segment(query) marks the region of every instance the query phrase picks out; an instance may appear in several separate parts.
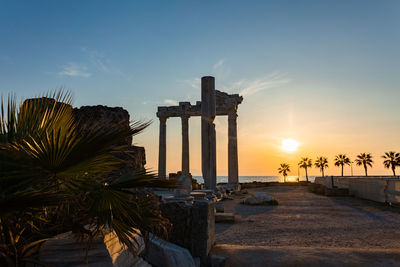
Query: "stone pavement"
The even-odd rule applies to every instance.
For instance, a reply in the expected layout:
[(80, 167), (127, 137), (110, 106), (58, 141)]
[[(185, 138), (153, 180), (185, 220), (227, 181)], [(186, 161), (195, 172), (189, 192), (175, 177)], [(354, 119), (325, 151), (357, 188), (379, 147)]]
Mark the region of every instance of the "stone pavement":
[(228, 256), (227, 266), (361, 266), (400, 266), (400, 209), (386, 206), (381, 204), (350, 197), (327, 197), (313, 194), (308, 192), (306, 187), (294, 186), (279, 186), (251, 189), (250, 191), (264, 191), (279, 200), (279, 206), (247, 206), (239, 204), (240, 198), (224, 202), (225, 212), (234, 212), (238, 221), (234, 224), (216, 224), (216, 246), (213, 250), (214, 254), (221, 256)]

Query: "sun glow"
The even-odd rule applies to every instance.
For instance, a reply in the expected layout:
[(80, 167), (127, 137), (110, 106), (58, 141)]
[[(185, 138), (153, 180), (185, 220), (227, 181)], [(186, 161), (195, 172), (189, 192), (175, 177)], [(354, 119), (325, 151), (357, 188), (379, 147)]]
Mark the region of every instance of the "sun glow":
[(300, 143), (293, 139), (285, 139), (281, 141), (283, 142), (282, 143), (281, 148), (283, 151), (290, 152), (295, 152), (297, 149), (299, 144)]

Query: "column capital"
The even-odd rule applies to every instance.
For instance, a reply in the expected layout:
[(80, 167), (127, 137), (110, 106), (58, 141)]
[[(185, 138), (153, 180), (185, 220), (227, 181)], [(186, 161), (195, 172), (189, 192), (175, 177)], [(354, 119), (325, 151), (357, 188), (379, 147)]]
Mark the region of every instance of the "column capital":
[(229, 120), (236, 119), (238, 117), (237, 112), (236, 110), (230, 110), (228, 113), (228, 118)]
[(166, 122), (168, 118), (169, 117), (163, 116), (161, 117), (159, 117), (160, 122), (162, 123), (166, 123)]
[(181, 117), (181, 119), (189, 119), (191, 116), (187, 114), (183, 114), (179, 117)]

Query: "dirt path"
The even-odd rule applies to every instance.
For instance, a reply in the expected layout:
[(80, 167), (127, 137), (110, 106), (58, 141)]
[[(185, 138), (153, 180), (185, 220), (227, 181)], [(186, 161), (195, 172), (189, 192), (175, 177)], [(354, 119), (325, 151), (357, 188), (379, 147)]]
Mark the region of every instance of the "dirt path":
[(308, 192), (305, 187), (280, 186), (254, 189), (250, 191), (263, 191), (275, 197), (279, 202), (279, 206), (245, 206), (239, 204), (240, 197), (224, 202), (226, 212), (234, 212), (239, 220), (234, 224), (216, 224), (216, 239), (217, 245), (213, 251), (216, 255), (228, 256), (228, 266), (340, 266), (400, 266), (400, 209), (393, 208), (380, 204), (348, 197), (328, 197), (316, 195)]

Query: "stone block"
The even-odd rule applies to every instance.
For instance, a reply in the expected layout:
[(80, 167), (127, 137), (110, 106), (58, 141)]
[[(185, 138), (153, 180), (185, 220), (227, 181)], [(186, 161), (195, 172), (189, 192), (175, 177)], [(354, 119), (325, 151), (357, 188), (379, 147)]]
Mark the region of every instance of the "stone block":
[(219, 256), (213, 255), (210, 258), (210, 266), (213, 267), (223, 267), (227, 264), (226, 263), (227, 258)]
[(222, 213), (216, 212), (215, 215), (215, 222), (218, 223), (234, 223), (235, 221), (235, 215), (232, 213)]
[(216, 212), (223, 213), (224, 211), (224, 204), (221, 202), (216, 202), (215, 204), (215, 208)]
[(255, 192), (241, 200), (241, 204), (250, 205), (277, 205), (278, 203), (276, 199), (268, 195), (263, 192)]
[[(150, 266), (148, 263), (141, 258), (133, 254), (124, 246), (120, 243), (117, 237), (113, 232), (107, 233), (93, 240), (89, 250), (87, 252), (87, 259), (88, 265), (86, 265), (86, 244), (84, 243), (77, 242), (76, 237), (70, 232), (60, 234), (46, 241), (41, 247), (39, 253), (39, 260), (45, 262), (51, 266), (57, 267), (72, 266), (101, 266), (106, 267), (129, 266), (139, 267)], [(138, 244), (134, 243), (137, 248), (139, 253), (144, 250), (144, 243), (142, 238), (138, 234), (136, 238)]]
[(195, 263), (190, 253), (187, 249), (161, 239), (151, 235), (147, 243), (146, 244), (146, 248), (144, 254), (145, 259), (151, 264), (156, 267), (175, 267), (180, 266), (195, 267)]
[(185, 248), (187, 248), (194, 257), (199, 257), (203, 263), (208, 257), (208, 255), (215, 241), (215, 230), (214, 207), (214, 203), (204, 198), (204, 192), (196, 192), (193, 194), (201, 194), (201, 199), (195, 200), (192, 204), (179, 202), (167, 202), (161, 203), (160, 207), (163, 215), (165, 217), (171, 222), (172, 226), (169, 241)]

